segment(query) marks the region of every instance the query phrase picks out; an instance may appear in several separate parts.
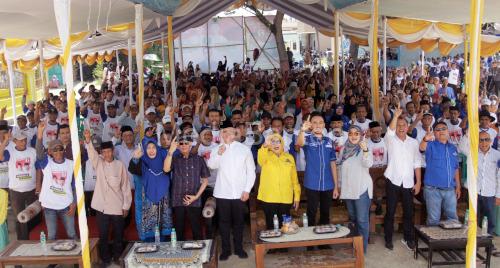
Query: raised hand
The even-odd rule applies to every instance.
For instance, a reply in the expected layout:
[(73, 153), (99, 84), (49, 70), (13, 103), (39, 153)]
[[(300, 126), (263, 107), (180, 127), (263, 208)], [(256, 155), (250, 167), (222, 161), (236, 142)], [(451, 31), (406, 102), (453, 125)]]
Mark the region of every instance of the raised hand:
[(218, 154), (221, 155), (225, 152), (226, 148), (225, 145), (220, 145), (222, 146), (219, 146)]
[(310, 114), (307, 119), (302, 124), (302, 128), (301, 126), (302, 131), (306, 132), (307, 131), (311, 130), (312, 126), (310, 120)]
[(40, 140), (43, 136), (44, 130), (46, 126), (46, 122), (44, 121), (40, 121), (39, 125), (38, 123), (37, 134), (37, 136)]
[(177, 136), (172, 140), (169, 150), (169, 154), (173, 154), (176, 150), (177, 149), (179, 144), (178, 144), (177, 140)]
[(426, 133), (426, 134), (423, 139), (425, 140), (423, 141), (429, 142), (427, 141), (432, 141), (434, 139), (434, 135), (432, 131), (430, 131), (430, 128)]
[(361, 149), (364, 151), (367, 151), (368, 150), (367, 146), (366, 139), (362, 139), (364, 140), (361, 140), (359, 144)]
[(83, 133), (84, 139), (87, 144), (91, 142), (91, 133), (89, 129), (85, 129)]
[(133, 158), (138, 159), (140, 159), (142, 157), (143, 153), (142, 147), (140, 146), (139, 146), (134, 150), (133, 154)]

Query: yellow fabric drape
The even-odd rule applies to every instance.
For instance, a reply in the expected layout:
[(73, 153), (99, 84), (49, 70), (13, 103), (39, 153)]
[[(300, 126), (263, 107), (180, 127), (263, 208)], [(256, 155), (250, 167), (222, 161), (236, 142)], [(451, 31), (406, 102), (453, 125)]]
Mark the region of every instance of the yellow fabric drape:
[[(144, 52), (148, 49), (154, 44), (152, 43), (145, 43), (147, 44), (143, 44), (143, 52)], [(120, 53), (125, 54), (123, 55), (128, 56), (128, 50), (126, 49), (120, 49)], [(134, 49), (132, 49), (132, 55), (135, 56), (136, 54), (136, 50)]]
[(5, 40), (7, 48), (11, 48), (23, 46), (27, 44), (29, 40), (25, 39), (18, 39), (12, 38), (8, 38)]
[(104, 55), (104, 59), (107, 63), (108, 62), (112, 61), (115, 56), (115, 51), (111, 52), (113, 53), (107, 53), (107, 51)]
[(97, 54), (97, 59), (96, 60), (98, 64), (99, 62), (99, 64), (103, 62), (104, 60), (104, 53), (103, 55)]
[(446, 32), (450, 34), (457, 35), (463, 35), (463, 28), (461, 25), (446, 23), (439, 22), (435, 24), (441, 31)]
[(76, 56), (73, 56), (72, 60), (74, 65), (75, 64), (78, 63), (76, 62), (80, 63), (82, 59), (83, 58), (79, 55), (74, 55)]
[(22, 60), (18, 60), (13, 62), (13, 64), (14, 68), (22, 72), (28, 72), (33, 70), (39, 63), (39, 58), (37, 58), (35, 59), (26, 61)]
[(97, 59), (97, 53), (93, 53), (95, 54), (87, 54), (84, 59), (84, 61), (87, 65), (91, 66), (90, 65), (96, 64), (95, 63)]
[(320, 33), (326, 36), (331, 37), (335, 37), (335, 31), (323, 29), (319, 30)]
[(437, 48), (438, 44), (438, 39), (423, 39), (420, 41), (421, 47), (421, 49), (425, 51), (424, 52), (428, 53), (432, 51)]
[(439, 50), (441, 55), (446, 56), (450, 53), (452, 49), (454, 49), (457, 45), (441, 41), (440, 43), (439, 41), (438, 48)]
[[(72, 34), (71, 34), (70, 38), (70, 42), (72, 43), (80, 41), (87, 37), (88, 33), (87, 31), (86, 31), (78, 33)], [(59, 47), (61, 46), (61, 42), (58, 36), (57, 38), (53, 38), (46, 40), (47, 43), (51, 45)]]
[(360, 20), (367, 20), (371, 19), (371, 14), (362, 13), (352, 12), (345, 12), (344, 14), (355, 19)]
[(109, 26), (106, 28), (104, 29), (108, 32), (119, 32), (129, 30), (131, 30), (135, 28), (135, 23), (131, 22), (132, 23), (126, 23)]
[(59, 62), (59, 56), (57, 56), (51, 59), (44, 59), (44, 69), (47, 70), (56, 64), (60, 63)]
[(394, 19), (388, 19), (387, 21), (388, 27), (389, 27), (394, 31), (399, 34), (413, 34), (421, 31), (431, 26), (432, 24), (431, 22), (427, 21), (410, 19), (396, 18)]
[(371, 51), (370, 55), (371, 61), (370, 69), (371, 81), (371, 90), (373, 102), (373, 111), (375, 120), (380, 121), (381, 119), (379, 103), (379, 91), (380, 93), (379, 84), (379, 76), (378, 41), (378, 19), (379, 0), (373, 0), (372, 5), (372, 25), (373, 29), (371, 39)]
[(494, 43), (490, 43), (486, 42), (482, 41), (484, 42), (481, 42), (481, 51), (480, 49), (481, 56), (485, 57), (494, 55), (495, 53), (500, 51), (500, 41)]
[(63, 56), (59, 56), (58, 59), (58, 63), (62, 66), (66, 65), (65, 64), (65, 61)]
[(354, 36), (349, 36), (350, 41), (355, 44), (363, 46), (368, 46), (368, 40), (366, 39), (361, 38)]

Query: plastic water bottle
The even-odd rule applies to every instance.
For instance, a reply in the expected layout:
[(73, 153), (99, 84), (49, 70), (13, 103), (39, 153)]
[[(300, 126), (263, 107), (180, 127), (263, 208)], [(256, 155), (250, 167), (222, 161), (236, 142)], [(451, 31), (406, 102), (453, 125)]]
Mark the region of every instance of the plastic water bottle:
[(155, 227), (155, 242), (158, 246), (159, 245), (161, 240), (160, 239), (160, 234), (159, 227), (157, 224)]
[(175, 228), (172, 228), (171, 235), (171, 246), (172, 248), (176, 248), (177, 246), (177, 240)]
[(469, 209), (466, 209), (465, 215), (464, 218), (464, 225), (468, 226), (469, 216)]
[(42, 249), (44, 255), (47, 255), (47, 249), (46, 240), (46, 236), (44, 232), (42, 231), (41, 230), (40, 237), (40, 245)]
[(483, 218), (482, 225), (481, 230), (482, 228), (482, 235), (488, 235), (488, 220), (487, 216), (484, 216)]
[(273, 219), (273, 223), (274, 229), (275, 231), (279, 230), (279, 222), (278, 218), (276, 214), (274, 214)]
[(303, 213), (302, 218), (303, 227), (308, 227), (308, 221), (307, 214), (305, 213)]

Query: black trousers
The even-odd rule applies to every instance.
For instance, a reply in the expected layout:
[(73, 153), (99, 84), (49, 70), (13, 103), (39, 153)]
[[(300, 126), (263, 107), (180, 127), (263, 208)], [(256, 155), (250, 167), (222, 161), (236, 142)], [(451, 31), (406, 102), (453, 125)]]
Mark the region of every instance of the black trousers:
[(201, 217), (201, 207), (193, 207), (179, 206), (173, 208), (175, 216), (174, 226), (176, 230), (177, 240), (180, 241), (185, 241), (184, 235), (185, 225), (185, 215), (187, 214), (191, 225), (192, 235), (194, 240), (199, 240), (203, 239), (200, 221)]
[(271, 203), (263, 202), (262, 201), (261, 206), (264, 212), (266, 221), (266, 228), (271, 231), (274, 227), (273, 218), (275, 214), (278, 216), (279, 224), (280, 228), (282, 225), (282, 219), (283, 221), (282, 215), (290, 215), (290, 210), (292, 206), (291, 204), (275, 203)]
[(401, 199), (403, 207), (403, 227), (404, 239), (407, 241), (414, 241), (413, 226), (413, 195), (412, 188), (403, 188), (403, 186), (397, 186), (392, 183), (388, 178), (386, 181), (386, 194), (387, 208), (386, 214), (384, 220), (384, 224), (385, 242), (392, 242), (392, 238), (394, 229), (394, 217), (396, 210), (397, 204), (401, 195)]
[(16, 217), (16, 228), (17, 240), (29, 240), (29, 231), (34, 224), (36, 225), (40, 220), (39, 216), (37, 219), (33, 219), (27, 223), (21, 223), (17, 221), (17, 215), (27, 207), (38, 199), (36, 195), (34, 190), (26, 192), (18, 192), (13, 190), (9, 190), (10, 201), (14, 216)]
[(219, 221), (219, 229), (221, 237), (222, 245), (222, 253), (231, 253), (230, 234), (232, 228), (233, 234), (233, 240), (234, 252), (238, 253), (243, 250), (242, 242), (243, 238), (244, 220), (245, 212), (247, 209), (245, 202), (244, 202), (239, 199), (228, 199), (216, 198), (216, 207)]
[[(99, 251), (102, 262), (110, 262), (112, 257), (115, 259), (118, 259), (122, 253), (124, 229), (124, 219), (122, 215), (113, 215), (105, 214), (99, 211), (96, 211), (96, 219), (99, 231)], [(109, 228), (111, 224), (113, 231), (113, 237), (112, 256), (111, 256), (109, 248)]]
[(307, 206), (307, 214), (308, 222), (309, 226), (313, 226), (317, 224), (316, 219), (316, 215), (319, 206), (320, 214), (319, 225), (330, 224), (330, 208), (332, 204), (333, 196), (333, 190), (322, 191), (318, 191), (312, 190), (306, 188)]

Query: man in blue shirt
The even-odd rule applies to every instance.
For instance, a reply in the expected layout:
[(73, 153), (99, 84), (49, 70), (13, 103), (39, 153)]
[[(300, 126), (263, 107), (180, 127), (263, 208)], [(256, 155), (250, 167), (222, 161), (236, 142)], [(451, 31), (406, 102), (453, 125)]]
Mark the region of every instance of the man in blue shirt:
[[(441, 208), (443, 208), (446, 220), (458, 220), (456, 210), (457, 200), (460, 196), (461, 190), (458, 168), (459, 169), (457, 148), (449, 142), (449, 136), (447, 124), (443, 122), (435, 123), (434, 132), (427, 132), (420, 145), (420, 151), (425, 152), (426, 170), (424, 178), (424, 195), (428, 215), (427, 220), (427, 225), (438, 225), (441, 219)], [(435, 137), (435, 141), (431, 141), (433, 136)]]
[(324, 119), (320, 113), (312, 112), (303, 123), (297, 139), (296, 147), (297, 151), (302, 147), (305, 155), (306, 165), (304, 180), (304, 186), (306, 190), (307, 202), (307, 214), (309, 225), (316, 225), (316, 214), (319, 204), (320, 214), (319, 225), (330, 224), (330, 207), (332, 203), (332, 199), (338, 198), (339, 194), (337, 179), (336, 164), (336, 156), (335, 147), (331, 139), (323, 135), (323, 130), (325, 127)]

